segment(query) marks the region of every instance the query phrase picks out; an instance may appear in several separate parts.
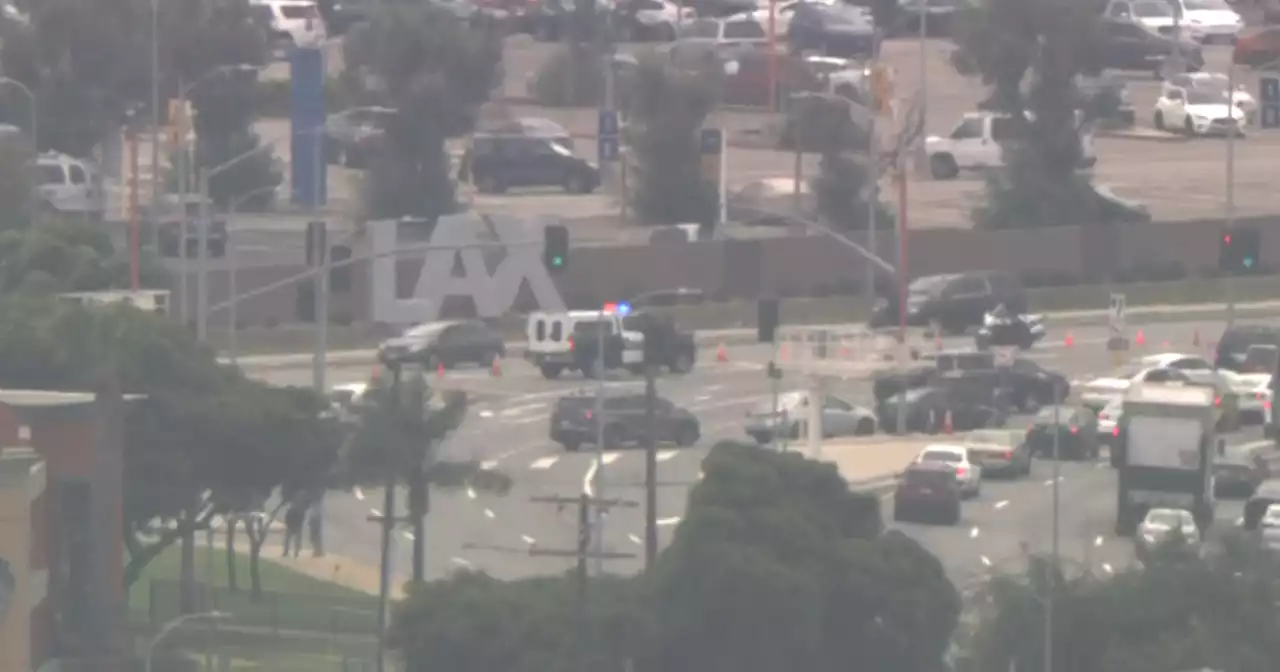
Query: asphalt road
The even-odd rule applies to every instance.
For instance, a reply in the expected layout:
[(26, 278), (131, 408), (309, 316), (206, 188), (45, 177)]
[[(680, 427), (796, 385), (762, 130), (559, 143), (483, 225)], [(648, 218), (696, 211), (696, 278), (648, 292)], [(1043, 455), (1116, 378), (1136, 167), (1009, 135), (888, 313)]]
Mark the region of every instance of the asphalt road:
[[(572, 567), (572, 560), (528, 556), (529, 547), (572, 549), (576, 535), (576, 510), (529, 502), (529, 497), (554, 494), (572, 497), (582, 492), (595, 458), (593, 454), (568, 454), (546, 438), (549, 414), (557, 397), (575, 391), (589, 391), (593, 384), (574, 377), (549, 382), (523, 362), (508, 361), (500, 378), (483, 369), (449, 372), (437, 385), (470, 391), (473, 407), (465, 424), (443, 447), (445, 459), (478, 461), (511, 475), (516, 487), (506, 496), (469, 492), (433, 492), (427, 539), (429, 575), (441, 576), (460, 566), (476, 567), (502, 579), (559, 572)], [(665, 545), (683, 511), (688, 488), (700, 478), (700, 464), (708, 448), (721, 438), (743, 438), (741, 423), (746, 410), (768, 403), (772, 391), (763, 371), (770, 352), (764, 345), (728, 346), (728, 363), (716, 363), (708, 350), (693, 375), (660, 378), (658, 393), (695, 412), (703, 423), (704, 437), (695, 447), (680, 450), (665, 447), (658, 453), (660, 538)], [(1024, 548), (1039, 551), (1048, 549), (1051, 517), (1051, 463), (1041, 462), (1028, 479), (986, 482), (981, 498), (965, 504), (963, 523), (956, 527), (903, 524), (899, 526), (939, 556), (954, 580), (964, 586), (993, 569), (1013, 567), (1023, 559)], [(1102, 464), (1061, 464), (1060, 499), (1061, 550), (1066, 557), (1102, 572), (1131, 561), (1130, 544), (1111, 535), (1115, 492), (1114, 473)], [(377, 526), (366, 521), (371, 510), (383, 508), (380, 490), (331, 495), (328, 506), (328, 541), (333, 552), (376, 567), (379, 551)], [(1105, 351), (1105, 328), (1091, 327), (1055, 332), (1028, 356), (1077, 380), (1111, 369), (1111, 356)], [(638, 450), (607, 451), (604, 460), (605, 486), (595, 495), (643, 502), (643, 453)], [(1201, 352), (1221, 333), (1221, 322), (1155, 324), (1143, 332), (1148, 352), (1197, 350), (1193, 341), (1199, 333)], [(605, 522), (605, 546), (616, 551), (642, 553), (643, 508), (615, 509)], [(831, 390), (858, 404), (871, 401), (865, 378), (836, 381)], [(271, 369), (255, 374), (277, 384), (308, 385), (309, 369)], [(333, 367), (328, 375), (332, 384), (364, 380), (369, 366)], [(407, 574), (410, 542), (403, 532), (398, 535), (397, 575)], [(642, 567), (640, 558), (608, 562), (608, 571), (630, 573)], [(641, 391), (642, 382), (624, 377), (605, 383), (611, 388)], [(1240, 515), (1238, 503), (1220, 503), (1219, 516), (1229, 523)], [(779, 384), (782, 391), (799, 388), (803, 381), (793, 371)], [(965, 347), (968, 341), (947, 338), (943, 347)]]

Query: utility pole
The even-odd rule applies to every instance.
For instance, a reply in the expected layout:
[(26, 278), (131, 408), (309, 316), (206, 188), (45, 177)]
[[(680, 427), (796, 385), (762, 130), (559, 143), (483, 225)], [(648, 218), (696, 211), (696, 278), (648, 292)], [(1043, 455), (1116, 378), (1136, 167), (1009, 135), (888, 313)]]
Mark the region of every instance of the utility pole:
[[(387, 672), (386, 660), (390, 602), (394, 526), (397, 522), (395, 515), (395, 491), (396, 475), (394, 471), (387, 471), (384, 493), (384, 508), (381, 514), (368, 517), (370, 521), (380, 523), (382, 527), (380, 580), (379, 585), (378, 644), (376, 660), (376, 672)], [(402, 368), (400, 362), (391, 362), (392, 381), (390, 391), (393, 418), (398, 416), (401, 409)]]
[(535, 557), (577, 558), (576, 579), (578, 590), (579, 606), (584, 624), (588, 624), (587, 613), (587, 602), (589, 582), (588, 560), (594, 560), (598, 563), (607, 560), (631, 559), (637, 557), (632, 553), (607, 551), (594, 548), (592, 542), (593, 518), (598, 518), (600, 513), (614, 507), (623, 508), (634, 508), (638, 506), (637, 502), (619, 499), (602, 499), (583, 493), (575, 497), (553, 496), (531, 496), (530, 501), (537, 504), (553, 504), (560, 508), (571, 506), (578, 506), (578, 533), (576, 547), (572, 549), (559, 549), (529, 548), (528, 555)]
[(413, 528), (412, 551), (412, 575), (414, 583), (422, 583), (426, 581), (425, 572), (425, 556), (426, 516), (429, 511), (429, 489), (426, 479), (426, 473), (429, 466), (428, 461), (434, 457), (433, 445), (428, 444), (423, 446), (423, 454), (410, 465), (409, 476), (409, 514)]
[[(645, 480), (646, 487), (645, 508), (645, 570), (654, 569), (658, 553), (657, 502), (657, 446), (655, 420), (656, 390), (656, 365), (646, 360), (645, 369)], [(647, 337), (646, 339), (646, 350), (650, 349)]]

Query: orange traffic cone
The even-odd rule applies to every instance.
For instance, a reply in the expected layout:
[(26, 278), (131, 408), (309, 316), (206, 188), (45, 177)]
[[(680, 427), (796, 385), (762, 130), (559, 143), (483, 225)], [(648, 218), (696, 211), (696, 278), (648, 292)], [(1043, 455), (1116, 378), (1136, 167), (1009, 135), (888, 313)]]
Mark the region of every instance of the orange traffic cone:
[(716, 358), (717, 362), (723, 363), (727, 363), (728, 361), (727, 349), (722, 342), (718, 347), (716, 353)]
[(1193, 334), (1193, 342), (1192, 340), (1193, 347), (1199, 348), (1202, 344), (1201, 341), (1201, 337), (1198, 329), (1196, 329)]
[(1074, 345), (1074, 338), (1072, 333), (1068, 332), (1065, 337), (1064, 344), (1066, 347), (1070, 347)]
[(502, 373), (501, 366), (501, 358), (496, 353), (492, 361), (491, 368), (490, 372), (492, 377), (501, 377)]
[(1145, 343), (1145, 338), (1143, 330), (1138, 330), (1135, 339), (1135, 344), (1142, 347)]
[(437, 378), (445, 378), (445, 367), (443, 362), (439, 362), (437, 368)]
[(945, 434), (949, 435), (953, 433), (953, 420), (951, 411), (947, 410), (944, 415), (942, 432)]

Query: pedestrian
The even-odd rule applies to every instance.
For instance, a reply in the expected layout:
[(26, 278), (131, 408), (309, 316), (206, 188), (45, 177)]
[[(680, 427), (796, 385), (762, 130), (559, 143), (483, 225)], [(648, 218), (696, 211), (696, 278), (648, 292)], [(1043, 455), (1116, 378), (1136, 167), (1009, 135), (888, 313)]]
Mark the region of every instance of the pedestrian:
[(323, 521), (319, 504), (317, 503), (310, 508), (308, 516), (308, 524), (310, 541), (314, 557), (323, 557), (324, 553), (322, 543), (322, 525)]
[(285, 534), (284, 546), (282, 556), (288, 557), (292, 549), (294, 558), (298, 557), (302, 544), (302, 529), (306, 514), (306, 507), (296, 503), (289, 506), (285, 518), (286, 529)]

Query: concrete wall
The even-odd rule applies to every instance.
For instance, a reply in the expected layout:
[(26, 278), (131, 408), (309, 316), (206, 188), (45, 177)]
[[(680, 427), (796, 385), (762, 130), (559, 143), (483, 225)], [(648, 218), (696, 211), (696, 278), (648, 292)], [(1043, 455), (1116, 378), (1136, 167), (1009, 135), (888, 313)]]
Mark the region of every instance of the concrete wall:
[[(568, 269), (556, 279), (565, 300), (573, 306), (589, 307), (648, 291), (683, 286), (700, 288), (713, 297), (801, 296), (846, 291), (866, 278), (865, 263), (854, 252), (824, 237), (811, 236), (750, 241), (720, 241), (623, 247), (586, 247), (573, 251)], [(1125, 226), (1114, 229), (1079, 227), (994, 232), (935, 228), (910, 233), (907, 265), (911, 276), (968, 270), (1001, 269), (1015, 273), (1101, 280), (1125, 269), (1176, 264), (1192, 273), (1216, 266), (1221, 223), (1215, 219)], [(297, 322), (298, 288), (291, 285), (241, 302), (238, 323), (256, 327)], [(368, 308), (367, 268), (356, 263), (352, 292), (334, 295), (330, 313), (335, 322), (361, 321)], [(239, 273), (238, 291), (245, 292), (300, 273), (306, 269), (298, 265), (243, 269)], [(1262, 265), (1274, 267), (1280, 259), (1280, 216), (1243, 221), (1262, 230)], [(414, 285), (422, 260), (401, 259), (397, 266), (397, 279), (402, 297)], [(211, 306), (227, 299), (227, 272), (216, 269), (210, 279)], [(896, 258), (894, 239), (879, 241), (881, 256)], [(210, 315), (211, 329), (226, 329), (226, 311)], [(194, 306), (194, 280), (188, 298)]]

